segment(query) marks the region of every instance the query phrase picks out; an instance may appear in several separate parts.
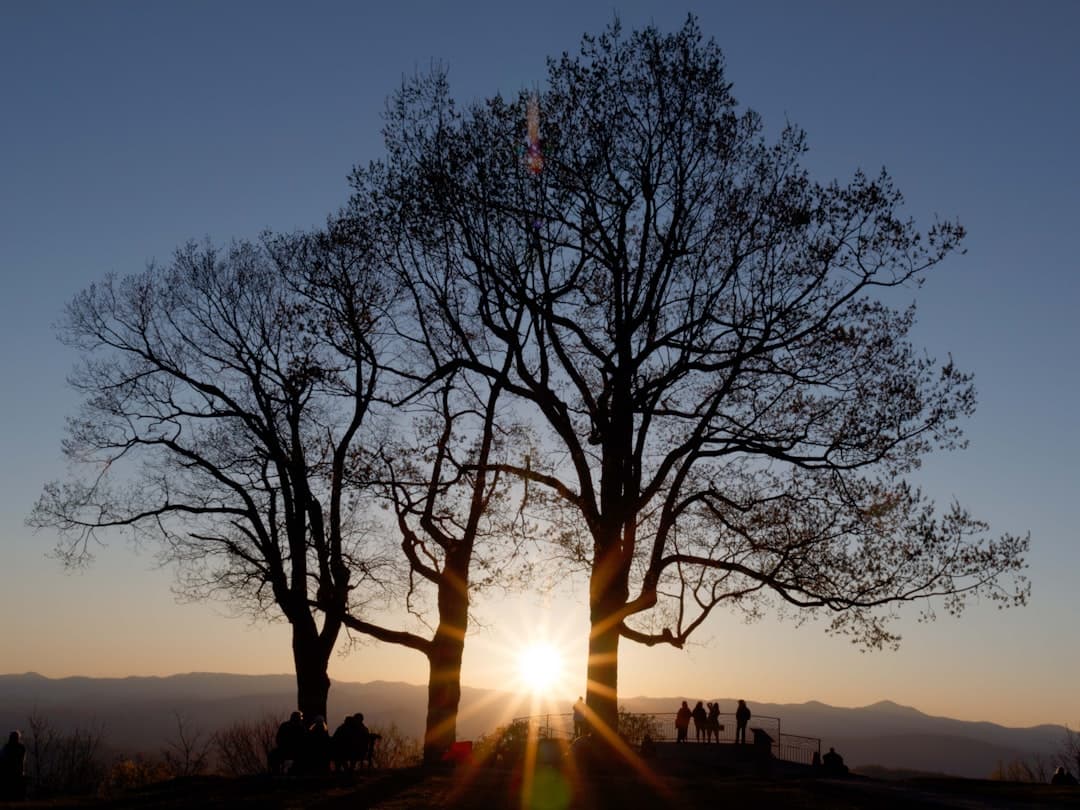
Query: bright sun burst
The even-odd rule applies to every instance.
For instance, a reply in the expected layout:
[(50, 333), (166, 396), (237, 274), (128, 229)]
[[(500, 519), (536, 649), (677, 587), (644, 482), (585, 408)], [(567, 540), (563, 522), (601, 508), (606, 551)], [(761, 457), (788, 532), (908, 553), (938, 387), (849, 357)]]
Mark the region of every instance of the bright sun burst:
[(561, 685), (564, 675), (564, 665), (562, 653), (548, 642), (537, 642), (524, 647), (519, 653), (517, 662), (518, 674), (524, 687), (536, 695), (549, 694)]

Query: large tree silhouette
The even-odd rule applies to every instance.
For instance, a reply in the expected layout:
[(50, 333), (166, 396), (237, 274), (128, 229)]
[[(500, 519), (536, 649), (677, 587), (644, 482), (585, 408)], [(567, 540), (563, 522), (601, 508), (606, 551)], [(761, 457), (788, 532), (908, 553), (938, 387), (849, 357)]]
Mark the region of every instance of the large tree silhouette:
[[(398, 535), (407, 577), (405, 606), (414, 628), (399, 617), (394, 624), (377, 610), (351, 610), (340, 617), (348, 628), (376, 639), (414, 649), (426, 657), (429, 665), (428, 699), (424, 740), (424, 761), (436, 763), (456, 739), (457, 717), (461, 694), (461, 672), (472, 592), (505, 577), (504, 565), (515, 556), (514, 516), (507, 508), (508, 489), (496, 466), (505, 462), (508, 442), (520, 433), (512, 418), (499, 410), (508, 355), (495, 378), (467, 373), (459, 364), (460, 340), (437, 319), (431, 319), (429, 301), (435, 290), (446, 289), (445, 264), (435, 263), (399, 278), (405, 301), (397, 326), (397, 353), (386, 374), (397, 406), (389, 418), (380, 444), (357, 452), (349, 479), (357, 490), (367, 492), (389, 508), (393, 525), (385, 527), (386, 536)], [(374, 215), (382, 218), (376, 181), (382, 172), (356, 172), (355, 183), (364, 188), (335, 228), (345, 240)], [(396, 239), (382, 244), (392, 254)]]
[[(110, 278), (81, 292), (66, 309), (60, 334), (82, 357), (70, 381), (85, 397), (81, 413), (70, 421), (63, 450), (82, 475), (67, 484), (48, 484), (29, 522), (60, 529), (59, 555), (71, 565), (87, 561), (100, 531), (124, 528), (157, 544), (164, 559), (178, 564), (180, 589), (192, 597), (223, 594), (259, 615), (280, 613), (291, 625), (299, 707), (307, 716), (326, 715), (328, 660), (342, 628), (340, 616), (380, 589), (381, 559), (366, 530), (356, 495), (346, 490), (346, 467), (354, 454), (375, 393), (382, 307), (392, 297), (373, 263), (371, 242), (314, 234), (235, 244), (226, 250), (190, 245), (178, 251), (171, 262), (125, 278)], [(312, 606), (317, 602), (334, 608), (321, 616)]]
[(455, 106), (440, 74), (408, 83), (389, 106), (387, 196), (394, 204), (399, 262), (410, 272), (442, 263), (447, 284), (426, 302), (460, 342), (459, 366), (502, 383), (546, 430), (546, 451), (504, 466), (560, 507), (550, 515), (553, 537), (589, 571), (588, 704), (601, 731), (616, 726), (619, 639), (679, 645), (721, 604), (758, 612), (769, 604), (831, 615), (830, 628), (869, 646), (893, 643), (890, 605), (915, 600), (960, 611), (969, 595), (1022, 604), (1028, 591), (1021, 572), (1027, 538), (987, 538), (984, 527), (957, 504), (942, 513), (906, 480), (930, 451), (963, 446), (958, 420), (974, 411), (971, 376), (916, 349), (908, 339), (916, 310), (902, 304), (927, 274), (958, 248), (964, 231), (953, 222), (938, 222), (922, 234), (901, 213), (902, 198), (885, 173), (820, 185), (803, 169), (804, 134), (790, 125), (769, 143), (758, 115), (736, 106), (718, 48), (690, 21), (674, 36), (647, 29), (625, 37), (618, 28), (584, 40), (580, 54), (550, 61), (546, 88), (539, 98), (542, 163), (524, 149), (525, 99), (491, 98), (465, 109)]
[(498, 560), (511, 559), (516, 544), (505, 516), (506, 488), (493, 466), (507, 440), (498, 421), (498, 385), (467, 395), (450, 380), (446, 380), (409, 411), (420, 425), (410, 436), (387, 442), (365, 460), (362, 488), (381, 493), (382, 501), (390, 506), (395, 525), (387, 533), (397, 531), (408, 572), (405, 608), (412, 618), (426, 629), (410, 629), (400, 618), (394, 626), (375, 611), (350, 611), (342, 617), (346, 627), (376, 639), (414, 649), (427, 657), (429, 668), (428, 693), (424, 740), (424, 761), (437, 763), (456, 739), (457, 719), (461, 695), (461, 673), (472, 595), (478, 589), (503, 578)]

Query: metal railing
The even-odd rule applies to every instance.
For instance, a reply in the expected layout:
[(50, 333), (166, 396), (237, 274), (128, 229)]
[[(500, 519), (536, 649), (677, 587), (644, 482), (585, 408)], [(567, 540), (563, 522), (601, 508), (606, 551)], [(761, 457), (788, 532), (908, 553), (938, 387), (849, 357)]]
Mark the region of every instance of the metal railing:
[[(754, 714), (748, 727), (764, 730), (771, 739), (771, 751), (774, 758), (781, 761), (811, 765), (816, 754), (820, 759), (820, 738), (789, 734), (781, 732), (781, 718)], [(646, 731), (655, 742), (675, 741), (677, 735), (675, 723), (676, 713), (627, 713), (626, 718), (634, 727), (623, 732), (631, 732), (629, 736), (641, 736)], [(514, 718), (513, 723), (527, 726), (530, 731), (540, 737), (570, 739), (574, 736), (573, 713), (536, 715)], [(719, 729), (708, 737), (703, 729), (699, 737), (695, 724), (691, 722), (687, 740), (692, 744), (707, 744), (714, 741), (724, 744), (735, 744), (736, 722), (734, 714), (728, 713), (718, 716)], [(748, 736), (748, 743), (753, 743), (754, 736), (751, 732)]]
[(776, 759), (783, 761), (809, 765), (813, 763), (816, 757), (820, 763), (821, 745), (821, 740), (818, 738), (782, 733), (773, 745), (773, 754)]

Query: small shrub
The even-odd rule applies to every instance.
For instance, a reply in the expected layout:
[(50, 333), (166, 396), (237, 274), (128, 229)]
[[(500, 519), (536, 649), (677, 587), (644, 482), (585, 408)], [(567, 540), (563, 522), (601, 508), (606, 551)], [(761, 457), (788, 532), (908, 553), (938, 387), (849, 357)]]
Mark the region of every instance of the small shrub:
[[(477, 761), (498, 764), (512, 764), (520, 761), (524, 756), (529, 735), (530, 726), (528, 720), (516, 720), (505, 726), (499, 726), (493, 733), (481, 735), (474, 744), (473, 755)], [(541, 727), (533, 727), (539, 739), (545, 736), (545, 729)]]
[(106, 772), (98, 790), (99, 797), (108, 798), (124, 792), (171, 779), (177, 775), (166, 762), (143, 757), (140, 753), (133, 758), (123, 758), (116, 761)]
[(212, 742), (214, 755), (218, 772), (227, 776), (248, 776), (267, 772), (269, 752), (276, 746), (276, 735), (279, 725), (279, 721), (276, 716), (268, 714), (253, 722), (239, 721), (218, 731), (214, 736)]
[(405, 736), (394, 722), (387, 727), (376, 726), (371, 729), (372, 734), (379, 734), (381, 738), (376, 745), (374, 761), (376, 768), (405, 768), (419, 765), (422, 760), (423, 752), (421, 743), (416, 738)]
[(203, 730), (199, 728), (191, 729), (179, 713), (175, 713), (176, 725), (176, 734), (167, 741), (167, 746), (162, 753), (165, 765), (173, 775), (183, 777), (198, 775), (206, 771), (209, 759), (212, 738), (208, 738)]
[(1030, 759), (1015, 759), (1009, 762), (999, 761), (990, 778), (996, 781), (1036, 783), (1044, 783), (1049, 781), (1049, 777), (1053, 770), (1042, 756), (1037, 755)]
[(38, 797), (56, 795), (83, 795), (96, 793), (105, 772), (102, 754), (103, 731), (101, 726), (86, 728), (78, 727), (69, 733), (60, 732), (43, 717), (35, 712), (28, 719), (29, 732), (26, 739), (28, 788), (31, 794)]
[(627, 711), (625, 707), (620, 707), (618, 713), (618, 732), (620, 737), (629, 745), (636, 748), (640, 746), (644, 738), (648, 736), (655, 740), (661, 737), (660, 725), (654, 716), (650, 714), (638, 714)]

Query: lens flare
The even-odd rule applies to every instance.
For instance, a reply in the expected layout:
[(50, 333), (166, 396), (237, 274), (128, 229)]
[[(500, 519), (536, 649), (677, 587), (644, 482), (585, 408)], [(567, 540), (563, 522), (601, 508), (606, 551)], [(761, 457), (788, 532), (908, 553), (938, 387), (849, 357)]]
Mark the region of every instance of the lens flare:
[(538, 175), (543, 169), (544, 161), (541, 144), (540, 131), (540, 117), (539, 100), (535, 92), (527, 98), (526, 111), (527, 134), (526, 139), (526, 165), (529, 172), (534, 175)]

